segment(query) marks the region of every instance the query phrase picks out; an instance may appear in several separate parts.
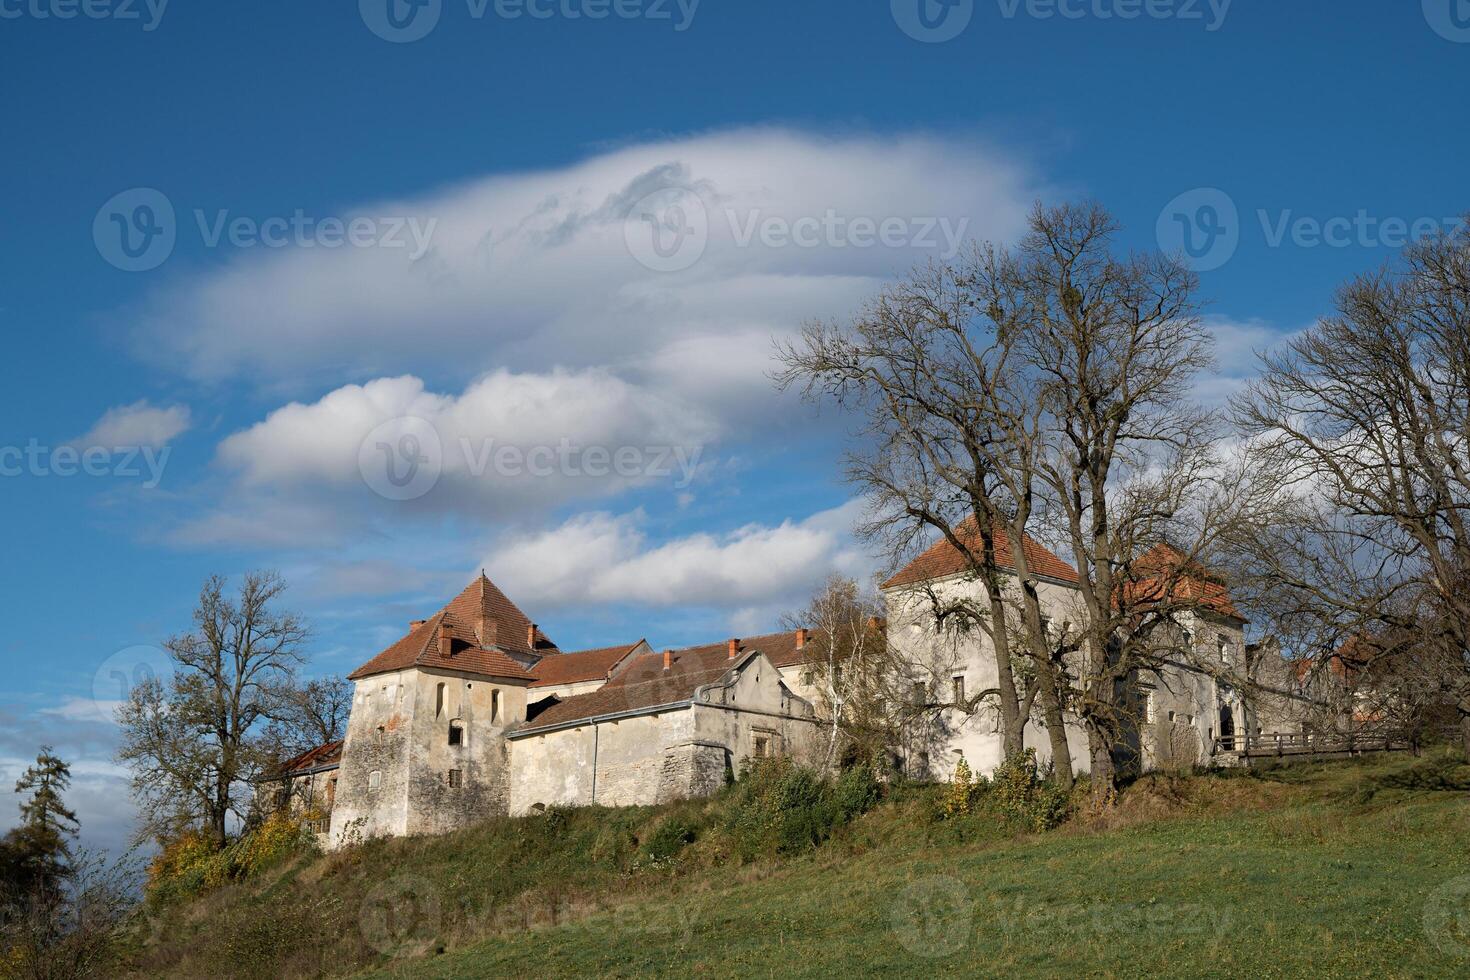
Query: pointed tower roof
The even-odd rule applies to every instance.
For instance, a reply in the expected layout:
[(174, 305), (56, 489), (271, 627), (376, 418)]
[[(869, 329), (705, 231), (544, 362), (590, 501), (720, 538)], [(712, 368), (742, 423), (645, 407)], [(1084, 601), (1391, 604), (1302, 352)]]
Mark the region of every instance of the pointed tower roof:
[(483, 574), (430, 619), (414, 623), (410, 632), (349, 675), (349, 679), (356, 680), (377, 674), (415, 667), (433, 667), (507, 679), (532, 680), (532, 673), (511, 654), (538, 656), (558, 653), (557, 647)]

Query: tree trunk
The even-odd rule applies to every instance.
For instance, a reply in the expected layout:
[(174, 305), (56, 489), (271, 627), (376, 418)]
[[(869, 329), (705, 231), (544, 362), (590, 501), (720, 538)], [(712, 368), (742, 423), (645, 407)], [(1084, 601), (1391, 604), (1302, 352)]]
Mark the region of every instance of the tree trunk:
[(1460, 727), (1461, 731), (1462, 749), (1467, 758), (1470, 758), (1470, 714), (1466, 714), (1461, 717), (1461, 722)]
[(1065, 720), (1058, 693), (1056, 672), (1051, 662), (1038, 662), (1038, 679), (1044, 719), (1050, 742), (1055, 779), (1058, 784), (1070, 790), (1074, 784), (1073, 765), (1065, 727)]
[(997, 666), (1004, 753), (1006, 758), (1024, 751), (1024, 728), (1026, 720), (1020, 715), (1019, 699), (1010, 657), (1008, 637), (1006, 631), (1007, 620), (1004, 603), (993, 583), (987, 583), (986, 587), (991, 611), (991, 638)]
[(1111, 750), (1111, 743), (1105, 732), (1101, 731), (1096, 724), (1090, 723), (1088, 727), (1089, 742), (1091, 758), (1091, 798), (1094, 803), (1100, 805), (1111, 805), (1115, 798), (1117, 786), (1117, 774)]

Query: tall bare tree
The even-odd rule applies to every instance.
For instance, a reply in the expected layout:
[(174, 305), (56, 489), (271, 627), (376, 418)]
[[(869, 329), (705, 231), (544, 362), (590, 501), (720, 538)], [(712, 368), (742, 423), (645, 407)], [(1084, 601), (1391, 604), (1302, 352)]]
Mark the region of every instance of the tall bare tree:
[(149, 832), (171, 834), (186, 826), (200, 828), (220, 847), (226, 842), (230, 817), (244, 818), (249, 800), (246, 785), (274, 761), (263, 728), (291, 712), (296, 669), (302, 661), (301, 648), (310, 632), (301, 617), (275, 608), (286, 586), (279, 574), (256, 571), (245, 576), (235, 597), (226, 596), (226, 580), (214, 575), (202, 587), (192, 631), (169, 638), (164, 645), (176, 667), (167, 683), (155, 678), (136, 687), (118, 712), (123, 735), (120, 758), (131, 767), (133, 791)]
[[(1199, 560), (1242, 504), (1238, 482), (1213, 450), (1217, 419), (1191, 401), (1197, 375), (1212, 364), (1212, 337), (1200, 322), (1196, 277), (1181, 261), (1163, 255), (1114, 256), (1115, 221), (1098, 205), (1034, 209), (1028, 233), (1016, 248), (975, 247), (950, 266), (932, 265), (885, 291), (850, 325), (816, 324), (779, 353), (785, 367), (776, 379), (867, 413), (866, 441), (849, 458), (848, 475), (873, 501), (873, 519), (862, 529), (899, 557), (925, 536), (938, 533), (962, 556), (968, 577), (984, 586), (979, 604), (933, 588), (927, 594), (938, 622), (954, 621), (983, 631), (995, 650), (999, 675), (997, 695), (1007, 752), (1019, 750), (1032, 699), (1040, 706), (1059, 777), (1071, 778), (1063, 709), (1073, 710), (1088, 732), (1094, 789), (1108, 796), (1116, 778), (1116, 757), (1136, 710), (1126, 688), (1137, 672), (1181, 655), (1173, 620), (1199, 601), (1179, 583), (1200, 573)], [(1022, 542), (1031, 534), (1059, 543), (1079, 571), (1081, 607), (1075, 621), (1049, 630), (1039, 574)], [(1177, 544), (1177, 562), (1134, 569), (1135, 560), (1166, 539)], [(1003, 541), (1011, 561), (999, 561)]]
[(1263, 591), (1280, 595), (1282, 620), (1295, 625), (1320, 663), (1346, 638), (1360, 634), (1395, 636), (1391, 649), (1413, 648), (1416, 664), (1437, 666), (1421, 683), (1438, 685), (1459, 710), (1466, 751), (1470, 751), (1470, 230), (1461, 229), (1415, 243), (1396, 262), (1351, 281), (1337, 293), (1336, 312), (1264, 359), (1262, 375), (1235, 404), (1235, 415), (1252, 440), (1257, 470), (1278, 476), (1284, 519), (1257, 529), (1244, 543)]

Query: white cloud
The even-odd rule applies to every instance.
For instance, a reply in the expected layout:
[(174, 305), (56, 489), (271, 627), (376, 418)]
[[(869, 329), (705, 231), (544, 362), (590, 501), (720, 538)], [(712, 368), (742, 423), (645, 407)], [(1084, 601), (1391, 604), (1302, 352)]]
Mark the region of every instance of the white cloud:
[(374, 490), (391, 499), (396, 490), (387, 476), (422, 472), (424, 483), (407, 487), (404, 496), (433, 509), (455, 509), (483, 517), (606, 495), (656, 482), (685, 487), (693, 480), (704, 445), (718, 432), (714, 424), (684, 402), (622, 380), (603, 368), (519, 375), (500, 369), (475, 381), (458, 395), (431, 393), (420, 378), (406, 376), (341, 387), (311, 404), (292, 403), (271, 413), (265, 420), (222, 441), (217, 455), (247, 489), (314, 495), (354, 488), (367, 498)]
[(1223, 405), (1258, 373), (1259, 353), (1269, 351), (1290, 339), (1296, 332), (1281, 329), (1259, 319), (1238, 320), (1223, 316), (1205, 317), (1204, 327), (1215, 336), (1217, 371), (1212, 375), (1203, 375), (1198, 380), (1195, 395), (1203, 404), (1215, 406)]
[[(406, 248), (298, 248), (251, 254), (167, 288), (136, 312), (138, 348), (199, 379), (238, 377), (270, 386), (331, 378), (460, 372), (461, 378), (499, 367), (542, 371), (547, 364), (611, 367), (626, 377), (697, 393), (707, 370), (729, 387), (730, 368), (688, 355), (699, 337), (741, 347), (741, 363), (761, 361), (772, 335), (786, 333), (807, 318), (841, 315), (871, 293), (882, 280), (948, 248), (955, 233), (1006, 240), (1021, 229), (1027, 206), (1043, 192), (1017, 162), (972, 140), (911, 136), (826, 138), (777, 129), (758, 128), (624, 147), (560, 169), (489, 177), (411, 200), (378, 203), (357, 210), (366, 216), (411, 216), (435, 224), (430, 252), (415, 263)], [(644, 229), (639, 200), (689, 187), (708, 219), (708, 244), (698, 261), (679, 271), (657, 271), (637, 262), (627, 236)], [(750, 229), (782, 229), (806, 218), (815, 246), (792, 244)], [(770, 392), (761, 371), (740, 374), (747, 391)], [(897, 222), (902, 231), (889, 245), (879, 241), (884, 220)]]
[(107, 410), (89, 432), (73, 441), (76, 446), (111, 448), (162, 447), (188, 429), (192, 420), (188, 406), (178, 405), (163, 408), (154, 406), (145, 399), (129, 405), (113, 407)]
[(745, 619), (757, 616), (750, 608), (798, 604), (833, 570), (859, 577), (871, 573), (870, 563), (853, 543), (851, 529), (860, 509), (856, 501), (802, 520), (772, 525), (752, 524), (724, 534), (699, 533), (651, 544), (642, 514), (585, 513), (551, 530), (501, 541), (487, 560), (492, 576), (521, 601), (546, 608), (592, 604), (631, 604), (652, 607), (702, 606), (745, 611)]

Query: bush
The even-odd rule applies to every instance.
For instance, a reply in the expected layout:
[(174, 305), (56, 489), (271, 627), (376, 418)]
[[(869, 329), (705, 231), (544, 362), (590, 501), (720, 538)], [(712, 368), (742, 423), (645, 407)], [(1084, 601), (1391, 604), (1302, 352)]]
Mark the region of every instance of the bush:
[(1034, 749), (1028, 749), (1023, 752), (1011, 755), (996, 769), (990, 785), (990, 797), (997, 811), (1009, 822), (1015, 826), (1035, 832), (1045, 831), (1061, 824), (1066, 819), (1070, 806), (1069, 794), (1043, 775), (1039, 768)]
[(643, 844), (642, 850), (643, 856), (655, 862), (667, 861), (685, 847), (696, 839), (697, 831), (693, 824), (675, 815), (661, 822)]
[(966, 760), (961, 757), (956, 767), (954, 778), (940, 804), (940, 815), (945, 819), (956, 819), (971, 816), (978, 798), (985, 789), (984, 781), (976, 782)]
[(147, 896), (154, 904), (168, 904), (192, 898), (230, 882), (256, 876), (296, 855), (316, 852), (314, 836), (305, 829), (305, 824), (314, 814), (291, 814), (280, 812), (270, 816), (257, 826), (221, 849), (198, 830), (186, 831), (163, 847), (148, 869)]
[(812, 850), (830, 836), (832, 832), (869, 809), (879, 799), (879, 787), (871, 771), (862, 767), (846, 771), (834, 783), (783, 758), (749, 763), (736, 784), (724, 828), (734, 841), (736, 853), (743, 860), (774, 854), (794, 854)]

